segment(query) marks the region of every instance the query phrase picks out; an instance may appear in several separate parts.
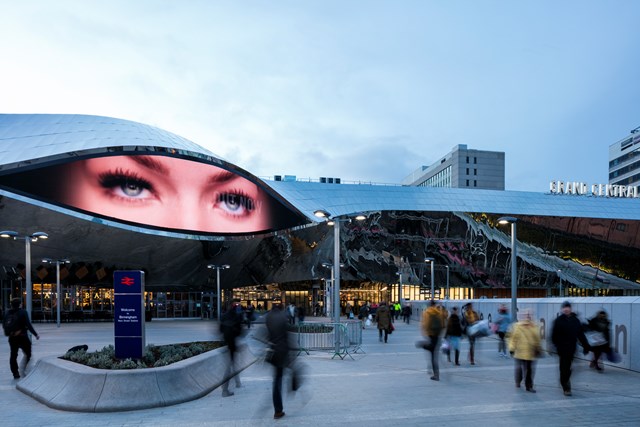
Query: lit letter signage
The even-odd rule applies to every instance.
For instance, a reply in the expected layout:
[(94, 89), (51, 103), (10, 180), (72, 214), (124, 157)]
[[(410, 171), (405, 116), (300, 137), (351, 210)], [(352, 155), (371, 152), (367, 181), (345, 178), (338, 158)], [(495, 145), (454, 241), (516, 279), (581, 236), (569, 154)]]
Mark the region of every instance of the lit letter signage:
[(610, 184), (594, 184), (590, 186), (586, 183), (569, 181), (550, 181), (550, 194), (592, 196), (596, 197), (623, 198), (640, 198), (639, 186), (614, 185)]

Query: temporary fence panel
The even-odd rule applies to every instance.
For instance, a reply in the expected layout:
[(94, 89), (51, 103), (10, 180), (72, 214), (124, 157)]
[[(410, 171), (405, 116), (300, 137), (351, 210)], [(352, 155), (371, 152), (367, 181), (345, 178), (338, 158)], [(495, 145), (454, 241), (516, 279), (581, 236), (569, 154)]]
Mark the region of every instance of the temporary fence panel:
[(346, 322), (302, 322), (297, 325), (295, 334), (297, 334), (298, 354), (304, 352), (308, 355), (310, 351), (334, 351), (333, 357), (337, 356), (343, 358), (352, 353), (362, 352), (362, 325), (360, 321), (348, 321)]

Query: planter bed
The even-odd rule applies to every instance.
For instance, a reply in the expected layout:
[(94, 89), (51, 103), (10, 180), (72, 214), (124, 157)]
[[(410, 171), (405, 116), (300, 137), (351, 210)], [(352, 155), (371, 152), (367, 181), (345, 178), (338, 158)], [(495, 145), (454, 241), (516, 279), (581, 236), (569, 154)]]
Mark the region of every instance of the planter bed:
[[(28, 375), (17, 384), (17, 389), (50, 407), (62, 410), (84, 412), (108, 412), (134, 410), (173, 405), (197, 399), (209, 393), (227, 380), (225, 373), (228, 362), (228, 349), (223, 347), (163, 367), (125, 370), (115, 370), (97, 369), (55, 357), (49, 357), (39, 360)], [(236, 355), (236, 366), (239, 372), (254, 363), (256, 359), (246, 346), (240, 346)]]

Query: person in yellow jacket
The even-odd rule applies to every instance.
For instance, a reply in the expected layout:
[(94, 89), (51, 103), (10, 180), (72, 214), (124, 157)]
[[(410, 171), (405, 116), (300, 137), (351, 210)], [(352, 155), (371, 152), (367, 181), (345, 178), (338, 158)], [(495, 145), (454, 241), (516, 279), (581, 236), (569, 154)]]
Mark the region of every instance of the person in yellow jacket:
[(467, 327), (472, 325), (479, 321), (480, 319), (476, 311), (473, 310), (472, 303), (467, 303), (463, 308), (463, 313), (462, 311), (463, 318), (466, 324), (464, 328), (464, 332), (466, 333), (469, 340), (469, 360), (471, 365), (475, 365), (475, 345), (476, 337), (468, 334), (467, 331)]
[(443, 311), (437, 306), (435, 301), (432, 300), (428, 309), (423, 312), (421, 324), (422, 335), (429, 338), (429, 345), (426, 349), (431, 352), (431, 362), (433, 374), (430, 379), (435, 381), (439, 381), (439, 339), (442, 329), (444, 328), (445, 322), (443, 315)]
[(540, 329), (537, 324), (533, 322), (530, 308), (522, 311), (522, 319), (514, 325), (509, 340), (509, 350), (515, 360), (515, 379), (516, 387), (519, 387), (524, 377), (525, 386), (527, 391), (534, 393), (537, 391), (533, 388), (534, 366), (534, 362), (542, 353)]

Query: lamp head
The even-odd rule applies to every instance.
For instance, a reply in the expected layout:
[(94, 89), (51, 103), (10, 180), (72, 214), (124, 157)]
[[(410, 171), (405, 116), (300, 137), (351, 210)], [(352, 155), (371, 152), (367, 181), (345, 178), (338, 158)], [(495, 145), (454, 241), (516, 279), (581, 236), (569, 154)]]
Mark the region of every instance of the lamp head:
[(508, 224), (516, 223), (518, 220), (518, 219), (514, 217), (504, 216), (506, 217), (501, 217), (497, 219), (498, 223), (503, 225)]
[(314, 210), (314, 215), (319, 218), (328, 218), (331, 216), (330, 213), (325, 210), (316, 210), (315, 212)]
[(14, 231), (4, 230), (6, 231), (0, 231), (0, 237), (5, 238), (14, 238), (18, 236), (18, 233)]

